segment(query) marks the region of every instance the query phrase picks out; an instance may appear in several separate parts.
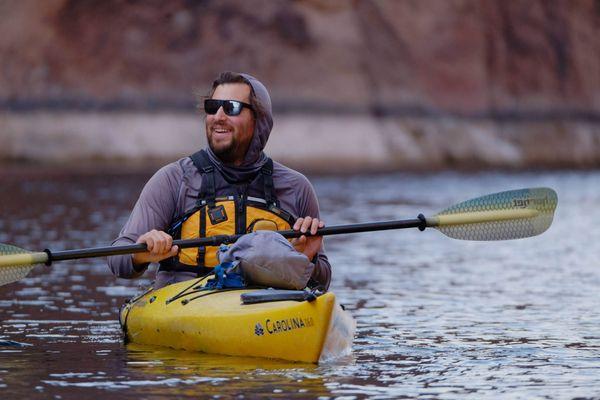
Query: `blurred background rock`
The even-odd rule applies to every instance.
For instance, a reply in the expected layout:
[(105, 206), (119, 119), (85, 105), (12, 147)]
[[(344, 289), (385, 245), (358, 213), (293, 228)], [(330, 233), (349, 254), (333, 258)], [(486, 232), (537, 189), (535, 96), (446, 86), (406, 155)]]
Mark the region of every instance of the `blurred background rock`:
[(275, 113), (275, 126), (266, 150), (271, 157), (308, 172), (352, 172), (361, 171), (505, 168), (597, 168), (600, 164), (600, 0), (297, 0), (205, 1), (49, 0), (0, 0), (0, 160), (4, 163), (131, 166), (154, 165), (188, 155), (205, 144), (202, 114), (197, 111), (198, 95), (206, 94), (214, 77), (223, 70), (245, 71), (262, 80), (271, 91)]

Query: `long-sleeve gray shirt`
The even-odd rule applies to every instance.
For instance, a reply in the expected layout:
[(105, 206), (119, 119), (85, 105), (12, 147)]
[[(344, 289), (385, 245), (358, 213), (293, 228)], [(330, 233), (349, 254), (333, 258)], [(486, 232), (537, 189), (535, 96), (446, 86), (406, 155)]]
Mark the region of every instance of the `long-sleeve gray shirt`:
[[(146, 184), (128, 220), (113, 245), (134, 244), (141, 235), (153, 229), (165, 231), (195, 205), (201, 188), (202, 175), (188, 156), (165, 166), (155, 173)], [(273, 162), (273, 180), (276, 195), (282, 209), (287, 211), (298, 217), (310, 216), (320, 218), (318, 202), (315, 192), (309, 181), (304, 175), (281, 164)], [(108, 265), (115, 276), (123, 278), (135, 278), (141, 276), (146, 268), (134, 268), (131, 254), (108, 257)], [(329, 287), (331, 276), (331, 268), (322, 246), (318, 253), (312, 278), (325, 288)], [(186, 272), (158, 271), (155, 286), (159, 287), (171, 283), (193, 278), (196, 275)], [(217, 196), (222, 194), (217, 192)]]

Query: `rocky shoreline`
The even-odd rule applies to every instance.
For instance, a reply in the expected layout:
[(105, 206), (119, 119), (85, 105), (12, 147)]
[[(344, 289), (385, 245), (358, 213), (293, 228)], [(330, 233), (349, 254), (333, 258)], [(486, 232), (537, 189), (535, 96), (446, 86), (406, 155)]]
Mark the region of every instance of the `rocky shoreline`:
[[(543, 119), (519, 119), (499, 121), (488, 118), (460, 118), (449, 116), (430, 118), (389, 116), (379, 117), (365, 114), (347, 115), (285, 113), (276, 116), (274, 129), (266, 150), (273, 158), (304, 171), (322, 173), (345, 173), (406, 170), (417, 171), (454, 169), (596, 168), (600, 166), (600, 124), (582, 119), (563, 120)], [(99, 112), (38, 111), (23, 113), (0, 113), (0, 162), (19, 162), (49, 164), (152, 165), (185, 156), (206, 145), (202, 116), (193, 112), (155, 111)]]

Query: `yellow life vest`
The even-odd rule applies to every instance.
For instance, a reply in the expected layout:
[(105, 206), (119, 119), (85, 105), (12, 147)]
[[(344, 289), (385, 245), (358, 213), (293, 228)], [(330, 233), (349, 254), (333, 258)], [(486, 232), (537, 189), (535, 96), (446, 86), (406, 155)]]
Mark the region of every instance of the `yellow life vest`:
[[(218, 173), (202, 151), (191, 156), (194, 163), (203, 175), (202, 182), (202, 189), (195, 207), (190, 210), (172, 226), (169, 232), (175, 239), (191, 239), (221, 235), (229, 235), (252, 232), (258, 230), (291, 230), (296, 218), (291, 214), (280, 208), (276, 198), (272, 178), (272, 160), (270, 159), (260, 171), (258, 177), (250, 184), (256, 193), (258, 186), (263, 193), (264, 198), (246, 196), (245, 193), (219, 197), (215, 196), (216, 188), (214, 176)], [(182, 249), (178, 256), (161, 263), (161, 270), (187, 271), (202, 274), (208, 272), (219, 263), (217, 256), (218, 246), (206, 246), (206, 247)]]

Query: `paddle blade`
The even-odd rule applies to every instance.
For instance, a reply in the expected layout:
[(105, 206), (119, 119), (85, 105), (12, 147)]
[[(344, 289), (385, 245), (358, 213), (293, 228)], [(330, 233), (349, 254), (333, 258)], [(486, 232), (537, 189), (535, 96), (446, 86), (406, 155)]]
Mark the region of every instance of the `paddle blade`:
[(27, 276), (28, 273), (33, 269), (36, 264), (41, 264), (47, 262), (48, 256), (45, 252), (33, 253), (23, 249), (10, 245), (0, 243), (0, 286), (2, 286), (19, 280)]
[(557, 204), (557, 195), (554, 190), (547, 188), (530, 188), (503, 192), (484, 196), (457, 204), (439, 213), (434, 218), (427, 218), (427, 225), (434, 227), (449, 237), (457, 239), (482, 241), (519, 239), (539, 235), (550, 227)]

